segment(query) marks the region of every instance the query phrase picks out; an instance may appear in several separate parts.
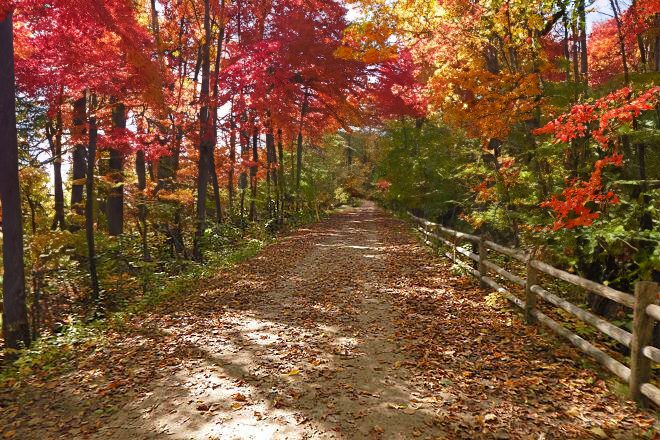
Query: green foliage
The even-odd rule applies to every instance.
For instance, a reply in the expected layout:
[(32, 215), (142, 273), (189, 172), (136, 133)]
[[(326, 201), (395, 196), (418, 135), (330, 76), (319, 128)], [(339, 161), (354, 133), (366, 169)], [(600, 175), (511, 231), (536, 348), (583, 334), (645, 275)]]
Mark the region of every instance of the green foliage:
[(392, 185), (378, 197), (388, 206), (396, 210), (412, 210), (422, 214), (429, 219), (442, 220), (453, 223), (459, 220), (460, 214), (464, 212), (470, 201), (469, 182), (457, 180), (457, 175), (469, 173), (469, 169), (475, 158), (469, 149), (475, 145), (448, 128), (429, 120), (420, 128), (411, 127), (410, 121), (398, 122), (391, 121), (379, 143), (382, 157), (375, 172), (375, 180), (384, 179)]
[[(103, 320), (80, 320), (71, 316), (63, 323), (58, 325), (56, 332), (36, 340), (29, 349), (23, 350), (17, 360), (0, 372), (0, 384), (6, 384), (29, 377), (34, 374), (47, 375), (70, 366), (69, 359), (75, 347), (99, 345), (103, 340), (104, 332), (110, 329), (117, 331), (126, 331), (125, 323), (132, 316), (147, 313), (160, 305), (198, 293), (192, 286), (204, 285), (203, 281), (212, 279), (221, 270), (246, 260), (256, 255), (265, 243), (256, 239), (247, 239), (217, 252), (202, 265), (191, 261), (177, 264), (178, 270), (174, 272), (174, 265), (169, 268), (170, 272), (165, 272), (160, 264), (155, 262), (143, 262), (133, 263), (134, 276), (126, 275), (117, 285), (122, 289), (128, 289), (132, 286), (141, 284), (141, 294), (124, 299), (123, 305)], [(120, 290), (106, 293), (115, 294)]]

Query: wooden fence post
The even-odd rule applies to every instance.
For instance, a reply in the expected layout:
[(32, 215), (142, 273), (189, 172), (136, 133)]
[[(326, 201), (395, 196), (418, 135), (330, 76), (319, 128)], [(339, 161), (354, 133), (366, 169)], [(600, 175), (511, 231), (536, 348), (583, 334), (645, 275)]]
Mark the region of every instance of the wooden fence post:
[(483, 279), (483, 278), (488, 276), (488, 270), (486, 265), (487, 257), (487, 248), (485, 244), (486, 238), (482, 235), (479, 242), (478, 247), (479, 260), (479, 264), (478, 268), (480, 276), (480, 284), (482, 288), (487, 288), (488, 286)]
[(536, 250), (535, 250), (529, 254), (526, 268), (527, 276), (525, 286), (525, 319), (528, 324), (534, 324), (538, 321), (533, 314), (536, 307), (537, 299), (537, 295), (531, 290), (533, 286), (538, 284), (539, 275), (537, 269), (532, 266), (532, 263), (536, 255)]
[(646, 308), (656, 300), (658, 291), (658, 283), (643, 281), (635, 284), (635, 303), (633, 321), (633, 327), (631, 349), (631, 370), (629, 386), (631, 398), (640, 404), (644, 404), (646, 400), (641, 392), (641, 386), (649, 381), (651, 372), (651, 362), (643, 353), (643, 348), (652, 344), (653, 331), (655, 323), (653, 319), (646, 312)]

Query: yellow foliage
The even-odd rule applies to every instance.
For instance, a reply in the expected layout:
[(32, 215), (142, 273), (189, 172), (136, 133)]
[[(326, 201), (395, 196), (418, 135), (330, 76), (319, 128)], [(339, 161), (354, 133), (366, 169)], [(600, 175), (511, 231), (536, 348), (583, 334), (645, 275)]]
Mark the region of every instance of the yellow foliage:
[(174, 191), (161, 191), (158, 193), (158, 197), (161, 201), (177, 203), (183, 205), (191, 205), (195, 202), (195, 198), (193, 190), (181, 188)]

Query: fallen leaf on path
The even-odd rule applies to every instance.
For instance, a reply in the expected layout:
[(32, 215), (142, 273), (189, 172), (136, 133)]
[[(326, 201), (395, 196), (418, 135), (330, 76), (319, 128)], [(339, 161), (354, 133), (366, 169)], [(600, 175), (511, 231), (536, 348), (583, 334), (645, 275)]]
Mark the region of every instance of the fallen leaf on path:
[(494, 422), (497, 418), (498, 417), (494, 414), (490, 413), (485, 415), (484, 420), (485, 423)]

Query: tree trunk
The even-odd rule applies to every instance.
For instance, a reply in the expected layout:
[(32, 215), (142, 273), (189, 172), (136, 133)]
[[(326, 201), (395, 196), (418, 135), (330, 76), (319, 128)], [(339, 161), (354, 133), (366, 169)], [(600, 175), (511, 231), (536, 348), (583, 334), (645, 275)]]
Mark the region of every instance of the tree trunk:
[(240, 221), (241, 227), (245, 227), (245, 195), (248, 185), (248, 175), (244, 165), (246, 160), (249, 158), (250, 140), (248, 134), (243, 127), (245, 121), (243, 116), (241, 123), (241, 131), (239, 136), (241, 151), (240, 150), (242, 160), (241, 171), (238, 184), (240, 193)]
[(569, 46), (569, 27), (567, 18), (564, 15), (563, 22), (564, 37), (562, 41), (562, 45), (563, 55), (565, 60), (566, 78), (566, 82), (571, 82), (571, 67), (570, 69), (571, 61), (571, 54)]
[(252, 160), (253, 164), (250, 168), (250, 185), (251, 189), (250, 212), (250, 220), (253, 222), (257, 220), (256, 204), (257, 192), (257, 185), (258, 163), (259, 158), (258, 147), (258, 140), (259, 134), (258, 129), (255, 121), (255, 125), (253, 129), (252, 144)]
[(210, 82), (210, 45), (211, 35), (210, 12), (210, 0), (204, 0), (204, 39), (201, 52), (202, 66), (202, 79), (200, 97), (200, 101), (201, 105), (199, 114), (200, 132), (200, 136), (198, 169), (196, 229), (193, 252), (193, 258), (198, 262), (202, 260), (201, 241), (203, 237), (206, 224), (206, 207), (207, 187), (210, 162), (210, 156), (213, 146), (213, 135), (212, 130), (213, 124), (210, 117), (209, 106)]
[(58, 109), (54, 128), (50, 120), (47, 127), (47, 133), (53, 159), (53, 174), (54, 196), (54, 203), (55, 213), (51, 227), (52, 230), (64, 230), (66, 227), (65, 221), (63, 181), (62, 174), (62, 135), (63, 129), (62, 102), (63, 98), (60, 93)]
[(284, 171), (284, 156), (283, 147), (282, 130), (278, 128), (278, 142), (277, 149), (278, 147), (279, 164), (277, 172), (278, 172), (279, 191), (280, 197), (279, 219), (280, 225), (283, 221), (283, 218), (285, 206), (286, 185)]
[(96, 158), (97, 140), (97, 122), (94, 113), (96, 105), (96, 97), (92, 94), (90, 105), (89, 130), (89, 140), (87, 156), (87, 164), (85, 216), (85, 228), (88, 253), (89, 270), (92, 290), (92, 294), (91, 298), (95, 308), (95, 316), (99, 316), (100, 312), (100, 290), (97, 271), (96, 258), (94, 230), (94, 170)]
[(175, 181), (179, 166), (179, 160), (183, 136), (182, 128), (174, 128), (175, 134), (174, 146), (170, 149), (170, 155), (160, 157), (158, 161), (157, 172), (157, 183), (156, 192), (162, 190), (173, 191), (175, 188)]
[(309, 88), (306, 88), (304, 92), (304, 97), (303, 102), (301, 107), (301, 111), (297, 141), (297, 145), (296, 158), (297, 162), (296, 173), (296, 195), (299, 199), (300, 195), (301, 174), (302, 168), (303, 140), (303, 133), (304, 119), (306, 115), (308, 109), (309, 93)]
[[(109, 170), (109, 180), (113, 186), (109, 189), (107, 205), (106, 205), (108, 225), (108, 232), (110, 236), (118, 236), (123, 234), (124, 220), (124, 188), (123, 183), (124, 179), (123, 172), (123, 166), (124, 160), (123, 153), (117, 149), (110, 149)], [(117, 103), (113, 106), (112, 113), (112, 124), (114, 129), (119, 130), (126, 130), (126, 109), (124, 103)]]
[[(268, 167), (268, 180), (267, 178), (268, 186), (268, 198), (267, 196), (269, 218), (276, 218), (279, 206), (279, 197), (278, 178), (276, 169), (277, 161), (277, 156), (275, 150), (275, 137), (272, 125), (272, 120), (269, 120), (266, 138), (266, 143)], [(275, 202), (273, 203), (271, 192), (271, 181), (275, 192)]]
[(216, 219), (217, 223), (220, 224), (224, 221), (223, 220), (222, 205), (221, 204), (219, 184), (215, 161), (215, 154), (211, 153), (210, 156), (210, 165), (209, 170), (211, 177), (212, 185), (214, 196), (214, 200)]
[[(588, 83), (588, 49), (587, 40), (585, 0), (579, 0), (578, 8), (580, 49), (580, 71), (585, 87)], [(584, 90), (589, 90), (586, 86)]]
[[(225, 36), (225, 26), (224, 22), (225, 10), (225, 0), (221, 0), (220, 11), (220, 29), (218, 35), (214, 68), (213, 101), (213, 137), (215, 146), (217, 146), (218, 111), (219, 81), (219, 75), (222, 56), (223, 44)], [(219, 224), (223, 222), (223, 216), (220, 196), (220, 192), (215, 160), (215, 147), (210, 154), (210, 170), (214, 195), (214, 199), (216, 214), (216, 220)]]
[(29, 324), (27, 317), (23, 253), (23, 236), (20, 191), (18, 169), (18, 147), (16, 123), (14, 62), (12, 13), (8, 13), (0, 25), (0, 157), (0, 201), (2, 210), (3, 287), (3, 335), (6, 348), (17, 349), (28, 346), (30, 342)]
[[(84, 182), (86, 175), (86, 148), (83, 138), (87, 134), (86, 123), (86, 98), (84, 93), (83, 96), (74, 102), (73, 115), (73, 133), (76, 144), (73, 152), (72, 175), (73, 182), (71, 193), (71, 208), (77, 215), (82, 215), (83, 211), (82, 207), (83, 197)], [(72, 227), (72, 230), (77, 230), (79, 226)]]
[(146, 160), (144, 151), (141, 150), (136, 153), (136, 174), (138, 181), (138, 188), (139, 192), (138, 197), (138, 220), (141, 225), (142, 246), (143, 258), (144, 261), (148, 261), (151, 259), (148, 244), (148, 228), (147, 219), (148, 213), (147, 211), (145, 189), (146, 191)]
[(228, 187), (229, 207), (229, 216), (234, 217), (234, 210), (235, 188), (234, 178), (236, 162), (236, 127), (232, 108), (232, 112), (230, 115), (230, 131), (229, 148), (230, 146), (229, 155), (230, 165), (228, 173), (228, 181), (227, 183)]
[(618, 42), (619, 42), (620, 55), (622, 60), (624, 75), (624, 82), (627, 87), (630, 83), (627, 55), (625, 49), (625, 39), (623, 33), (623, 24), (619, 12), (620, 12), (618, 2), (617, 0), (610, 0), (611, 8), (614, 16), (617, 29)]

